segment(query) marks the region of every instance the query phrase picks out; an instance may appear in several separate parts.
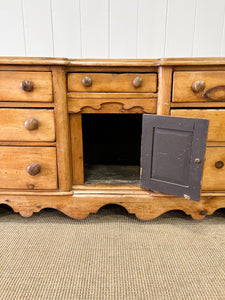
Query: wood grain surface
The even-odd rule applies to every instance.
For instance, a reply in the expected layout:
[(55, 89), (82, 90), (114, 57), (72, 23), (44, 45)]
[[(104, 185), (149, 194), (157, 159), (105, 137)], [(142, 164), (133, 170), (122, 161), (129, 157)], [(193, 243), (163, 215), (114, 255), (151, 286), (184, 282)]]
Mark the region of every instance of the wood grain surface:
[[(133, 92), (137, 93), (150, 92), (156, 92), (157, 88), (157, 74), (153, 73), (154, 74), (144, 74), (134, 73), (120, 74), (114, 73), (116, 74), (100, 73), (68, 73), (68, 91), (71, 92)], [(90, 77), (92, 80), (92, 85), (86, 88), (82, 83), (83, 77)], [(133, 80), (137, 77), (141, 77), (143, 81), (142, 85), (139, 87), (135, 87), (133, 84)]]
[[(175, 72), (173, 80), (174, 80), (173, 89), (173, 102), (208, 102), (213, 101), (211, 102), (225, 101), (225, 90), (220, 91), (217, 95), (212, 96), (212, 99), (207, 99), (204, 95), (208, 90), (219, 86), (223, 86), (225, 83), (225, 71), (204, 71), (198, 72), (195, 71), (191, 72)], [(195, 92), (192, 90), (192, 86), (195, 81), (204, 81), (205, 85), (205, 89), (199, 92)]]
[[(56, 149), (52, 147), (14, 147), (0, 146), (0, 188), (9, 189), (31, 189), (29, 190), (38, 189), (57, 189), (57, 176), (56, 153)], [(32, 164), (38, 164), (42, 167), (40, 173), (35, 176), (30, 176), (26, 169)]]
[[(6, 71), (0, 71), (0, 101), (22, 101), (45, 102), (52, 102), (52, 78), (50, 72), (28, 72)], [(33, 89), (30, 93), (21, 89), (21, 82), (25, 80), (30, 80), (33, 84)]]
[(203, 172), (202, 185), (202, 191), (225, 191), (225, 168), (223, 165), (221, 168), (217, 168), (216, 165), (217, 162), (223, 162), (225, 165), (225, 147), (207, 147), (206, 150), (205, 156), (205, 160)]
[(209, 119), (210, 121), (209, 123), (208, 136), (207, 140), (210, 142), (225, 142), (225, 109), (172, 109), (171, 112), (171, 116), (180, 117)]
[[(55, 142), (55, 129), (54, 112), (53, 110), (39, 109), (26, 109), (4, 108), (0, 108), (0, 141), (38, 141)], [(34, 118), (37, 121), (38, 125), (37, 129), (31, 130), (27, 130), (25, 126), (25, 122)]]

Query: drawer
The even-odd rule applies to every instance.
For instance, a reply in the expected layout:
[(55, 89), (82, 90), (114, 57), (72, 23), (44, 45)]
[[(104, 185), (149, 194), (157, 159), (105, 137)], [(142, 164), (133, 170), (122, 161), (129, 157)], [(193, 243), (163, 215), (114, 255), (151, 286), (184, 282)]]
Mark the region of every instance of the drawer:
[(203, 171), (202, 186), (202, 190), (205, 191), (209, 190), (220, 191), (225, 190), (225, 165), (224, 167), (225, 161), (225, 147), (207, 147), (206, 150), (204, 167)]
[(216, 102), (225, 101), (225, 71), (202, 71), (200, 72), (175, 72), (173, 80), (173, 102)]
[(176, 109), (178, 110), (172, 109), (171, 112), (171, 116), (178, 117), (184, 117), (210, 119), (208, 131), (208, 141), (220, 142), (225, 141), (225, 109), (204, 109), (206, 110), (200, 109)]
[(0, 188), (17, 189), (57, 189), (57, 176), (56, 153), (56, 149), (53, 147), (16, 147), (10, 146), (11, 147), (0, 146)]
[(115, 74), (105, 73), (68, 73), (68, 91), (71, 92), (125, 92), (132, 93), (130, 92), (141, 93), (150, 92), (155, 93), (157, 90), (157, 73), (125, 73), (121, 74), (113, 73)]
[(52, 79), (51, 72), (31, 72), (9, 71), (0, 71), (0, 101), (17, 101), (48, 102), (52, 102)]
[(55, 141), (55, 131), (54, 114), (53, 110), (29, 109), (0, 109), (0, 141), (47, 141), (51, 142)]

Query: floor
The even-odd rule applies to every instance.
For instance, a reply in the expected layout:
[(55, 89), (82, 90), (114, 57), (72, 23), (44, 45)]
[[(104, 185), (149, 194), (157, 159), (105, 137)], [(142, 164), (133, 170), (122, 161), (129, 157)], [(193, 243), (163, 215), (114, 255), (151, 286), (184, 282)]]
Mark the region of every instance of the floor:
[(122, 299), (126, 300), (135, 299), (171, 299), (176, 300), (189, 299), (220, 300), (225, 299), (225, 209), (220, 209), (212, 216), (207, 216), (203, 221), (197, 221), (179, 211), (168, 212), (154, 220), (144, 222), (129, 214), (123, 208), (116, 206), (105, 206), (96, 214), (90, 215), (86, 220), (74, 220), (57, 211), (46, 209), (28, 218), (21, 217), (6, 206), (0, 206), (0, 280), (1, 284), (0, 293), (0, 300), (41, 299), (103, 299)]

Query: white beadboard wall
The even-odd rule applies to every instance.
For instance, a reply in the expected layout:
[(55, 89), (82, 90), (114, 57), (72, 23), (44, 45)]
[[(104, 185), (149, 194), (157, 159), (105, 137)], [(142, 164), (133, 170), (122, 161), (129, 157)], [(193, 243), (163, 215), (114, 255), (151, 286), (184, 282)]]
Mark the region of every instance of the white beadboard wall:
[(83, 58), (146, 58), (169, 57), (184, 57), (225, 56), (225, 0), (0, 0), (0, 56), (25, 56), (54, 57)]

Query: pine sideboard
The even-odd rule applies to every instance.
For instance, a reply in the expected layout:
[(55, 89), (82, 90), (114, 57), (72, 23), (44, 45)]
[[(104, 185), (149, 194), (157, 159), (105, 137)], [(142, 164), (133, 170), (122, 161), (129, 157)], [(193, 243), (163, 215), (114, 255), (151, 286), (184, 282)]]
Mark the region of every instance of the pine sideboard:
[(73, 218), (83, 219), (108, 204), (116, 204), (122, 206), (130, 213), (142, 220), (152, 219), (170, 210), (181, 210), (199, 220), (225, 205), (225, 58), (206, 58), (114, 60), (46, 58), (0, 57), (0, 204), (6, 204), (24, 217), (28, 217), (44, 208), (54, 208)]

